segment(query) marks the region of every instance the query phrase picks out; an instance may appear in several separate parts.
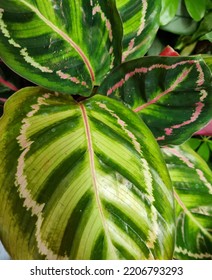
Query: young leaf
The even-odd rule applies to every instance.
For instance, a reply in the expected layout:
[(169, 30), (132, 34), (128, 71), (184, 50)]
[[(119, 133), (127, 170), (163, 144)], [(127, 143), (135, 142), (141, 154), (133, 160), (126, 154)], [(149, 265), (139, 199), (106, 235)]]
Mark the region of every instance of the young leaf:
[[(198, 41), (203, 40), (207, 40), (211, 42), (212, 42), (212, 33), (211, 28), (212, 16), (212, 12), (209, 12), (209, 13), (205, 15), (203, 19), (199, 24), (198, 28), (189, 36), (180, 36), (175, 46), (178, 50), (183, 50), (188, 47), (196, 44)], [(211, 62), (211, 56), (204, 55), (204, 57), (206, 64), (208, 61), (208, 66), (210, 67), (212, 63)]]
[(202, 141), (201, 139), (195, 138), (190, 138), (187, 142), (190, 147), (194, 150), (195, 150), (201, 145)]
[(103, 96), (97, 95), (80, 103), (75, 102), (71, 96), (54, 93), (37, 87), (23, 89), (11, 97), (6, 103), (4, 115), (0, 122), (1, 131), (0, 136), (0, 237), (5, 247), (13, 259), (171, 259), (174, 248), (174, 234), (175, 230), (174, 215), (174, 202), (171, 182), (160, 150), (152, 134), (138, 116), (119, 102)]
[(146, 57), (123, 64), (110, 73), (103, 83), (99, 87), (98, 92), (115, 99), (121, 100), (125, 105), (129, 107), (141, 117), (151, 130), (161, 145), (168, 144), (180, 144), (189, 138), (195, 132), (199, 130), (211, 119), (212, 93), (211, 78), (211, 73), (201, 57)]
[(197, 152), (206, 162), (209, 160), (210, 154), (210, 150), (208, 145), (207, 142), (203, 142), (198, 149)]
[(171, 0), (173, 1), (167, 0), (162, 0), (162, 8), (160, 16), (160, 23), (161, 25), (165, 25), (169, 23), (174, 17), (177, 11), (178, 6), (179, 2), (179, 0)]
[(206, 0), (200, 0), (202, 1), (196, 0), (185, 0), (185, 4), (188, 12), (192, 18), (196, 21), (200, 21), (204, 16), (206, 9)]
[(160, 27), (161, 29), (175, 34), (184, 35), (189, 35), (194, 33), (198, 26), (197, 22), (194, 21), (190, 16), (185, 6), (184, 1), (185, 0), (180, 0), (179, 3), (179, 4), (176, 15), (175, 16), (169, 23)]
[(142, 56), (147, 52), (153, 41), (155, 37), (159, 27), (159, 18), (161, 5), (159, 0), (133, 0), (135, 1), (127, 0), (126, 1), (120, 0), (116, 0), (117, 7), (122, 19), (123, 25), (124, 36), (123, 37), (123, 52), (122, 61), (127, 61), (133, 59), (138, 58)]
[(100, 0), (85, 1), (81, 0), (51, 1), (31, 0), (1, 0), (0, 7), (0, 58), (15, 71), (29, 80), (37, 84), (53, 90), (70, 94), (90, 95), (93, 85), (98, 85), (111, 68), (119, 64), (121, 60), (121, 51), (122, 29), (121, 20), (115, 5), (115, 0), (106, 1)]
[(162, 149), (168, 168), (174, 188), (175, 193), (177, 228), (177, 234), (174, 258), (181, 259), (212, 259), (212, 172), (202, 158), (187, 145), (179, 146), (171, 146)]

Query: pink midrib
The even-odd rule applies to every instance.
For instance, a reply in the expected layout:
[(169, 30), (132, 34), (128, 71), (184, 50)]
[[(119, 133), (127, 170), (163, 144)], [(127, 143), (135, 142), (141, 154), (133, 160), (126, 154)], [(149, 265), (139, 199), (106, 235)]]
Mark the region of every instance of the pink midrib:
[(0, 84), (2, 84), (10, 89), (14, 91), (17, 91), (19, 89), (15, 86), (10, 82), (5, 80), (1, 77), (0, 78)]
[(157, 102), (163, 97), (174, 90), (178, 85), (180, 83), (187, 77), (191, 70), (192, 69), (187, 69), (185, 70), (184, 70), (182, 74), (177, 78), (171, 86), (171, 87), (166, 90), (157, 96), (153, 99), (146, 103), (134, 109), (134, 112), (139, 112), (149, 106), (156, 103)]
[(19, 0), (28, 7), (42, 20), (52, 29), (66, 41), (75, 49), (80, 56), (84, 62), (87, 68), (91, 78), (92, 82), (96, 81), (95, 80), (95, 75), (90, 63), (88, 59), (82, 50), (67, 34), (61, 30), (50, 21), (42, 15), (38, 9), (37, 9), (32, 5), (28, 3), (24, 0)]
[(86, 110), (83, 104), (78, 105), (80, 106), (81, 111), (84, 124), (85, 128), (86, 138), (87, 140), (88, 150), (90, 162), (91, 175), (94, 188), (95, 192), (96, 199), (98, 207), (99, 210), (102, 217), (103, 217), (103, 213), (101, 203), (98, 198), (99, 197), (99, 193), (98, 193), (96, 176), (94, 158), (94, 153), (90, 129), (90, 127), (87, 115)]

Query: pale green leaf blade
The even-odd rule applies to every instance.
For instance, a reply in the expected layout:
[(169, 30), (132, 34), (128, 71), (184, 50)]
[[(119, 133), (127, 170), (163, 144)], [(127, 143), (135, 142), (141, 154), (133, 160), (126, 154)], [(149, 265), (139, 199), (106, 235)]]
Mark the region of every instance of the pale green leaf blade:
[(187, 145), (178, 146), (171, 146), (162, 149), (174, 187), (175, 193), (176, 208), (177, 230), (176, 246), (175, 251), (174, 258), (181, 259), (197, 259), (201, 260), (206, 259), (212, 259), (212, 172), (202, 158)]
[(146, 54), (152, 43), (155, 37), (159, 27), (159, 19), (161, 4), (159, 0), (133, 0), (135, 1), (127, 0), (116, 0), (117, 7), (122, 19), (123, 25), (123, 50), (122, 61), (128, 61), (133, 59), (138, 58)]
[(118, 102), (103, 96), (96, 96), (84, 102), (76, 103), (71, 96), (48, 92), (39, 88), (27, 88), (18, 92), (6, 102), (5, 113), (0, 122), (1, 131), (0, 146), (0, 238), (13, 259), (171, 259), (174, 248), (174, 236), (175, 230), (172, 188), (166, 166), (159, 148), (152, 134), (140, 120), (138, 116)]
[(98, 0), (88, 1), (82, 0), (48, 1), (38, 0), (34, 1), (28, 0), (3, 0), (0, 4), (0, 57), (15, 71), (29, 80), (37, 84), (52, 90), (70, 94), (90, 95), (94, 85), (98, 85), (103, 79), (110, 69), (119, 64), (121, 60), (121, 50), (122, 30), (121, 21), (114, 1), (108, 1)]

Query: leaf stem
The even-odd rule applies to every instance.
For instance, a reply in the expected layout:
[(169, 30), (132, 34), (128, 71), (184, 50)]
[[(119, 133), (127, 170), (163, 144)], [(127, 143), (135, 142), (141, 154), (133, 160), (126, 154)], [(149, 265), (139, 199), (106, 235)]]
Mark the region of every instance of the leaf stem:
[(8, 100), (6, 98), (0, 98), (0, 102), (4, 103)]

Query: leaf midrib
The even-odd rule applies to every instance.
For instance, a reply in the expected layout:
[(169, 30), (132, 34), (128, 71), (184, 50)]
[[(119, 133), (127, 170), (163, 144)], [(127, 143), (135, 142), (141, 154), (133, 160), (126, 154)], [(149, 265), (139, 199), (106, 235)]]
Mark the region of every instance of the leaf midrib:
[(96, 178), (96, 174), (94, 158), (94, 153), (92, 140), (91, 135), (89, 122), (86, 110), (83, 104), (79, 104), (81, 111), (84, 124), (86, 137), (87, 141), (90, 164), (90, 167), (93, 185), (94, 187), (95, 197), (97, 204), (102, 223), (103, 227), (107, 237), (109, 248), (110, 246), (109, 252), (111, 248), (111, 250), (115, 260), (116, 256), (116, 254), (114, 250), (114, 246), (113, 245), (110, 238), (107, 236), (109, 236), (108, 227), (106, 223), (105, 216), (104, 216), (102, 204), (99, 197), (99, 193), (98, 186)]
[(28, 3), (24, 0), (20, 0), (20, 2), (21, 2), (29, 8), (45, 23), (60, 36), (73, 47), (82, 59), (84, 62), (87, 68), (90, 75), (91, 81), (94, 82), (95, 80), (95, 75), (91, 65), (88, 58), (86, 56), (80, 47), (64, 32), (56, 26), (54, 24), (41, 14), (41, 12), (32, 5)]

